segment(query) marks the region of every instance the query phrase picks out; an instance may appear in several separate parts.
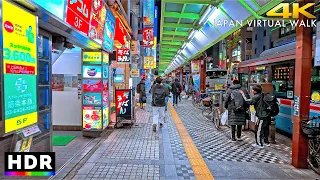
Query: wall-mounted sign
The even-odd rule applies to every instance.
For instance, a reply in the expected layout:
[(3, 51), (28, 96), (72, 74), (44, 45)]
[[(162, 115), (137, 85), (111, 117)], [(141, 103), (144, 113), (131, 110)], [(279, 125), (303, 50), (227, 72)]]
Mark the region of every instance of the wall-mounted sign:
[(196, 60), (197, 61), (192, 61), (191, 64), (191, 69), (192, 73), (198, 73), (200, 70), (200, 61)]
[(143, 3), (143, 25), (146, 26), (153, 26), (154, 24), (154, 0), (144, 0)]
[(87, 106), (83, 106), (83, 129), (94, 130), (98, 130), (102, 128), (102, 116), (101, 107)]
[(120, 74), (118, 74), (114, 76), (114, 83), (124, 83), (124, 75)]
[(102, 86), (102, 81), (100, 80), (92, 80), (86, 79), (82, 81), (83, 88), (83, 92), (101, 92)]
[(138, 49), (137, 51), (138, 46), (137, 48), (138, 41), (131, 41), (131, 49), (130, 47), (131, 51), (132, 56), (133, 55), (137, 55), (138, 53)]
[(66, 15), (66, 22), (81, 32), (88, 36), (89, 26), (90, 19), (91, 13), (92, 1), (90, 0), (68, 0), (67, 10)]
[(109, 54), (104, 52), (103, 53), (103, 64), (109, 64)]
[(32, 124), (36, 123), (38, 119), (37, 94), (37, 45), (36, 41), (37, 35), (37, 17), (15, 6), (8, 1), (4, 0), (2, 3), (2, 20), (3, 28), (2, 32), (3, 50), (3, 68), (4, 78), (3, 82), (4, 84), (4, 95), (3, 99), (4, 105), (5, 133), (11, 132), (23, 128)]
[(82, 67), (83, 69), (83, 78), (101, 78), (101, 66), (84, 66)]
[(259, 66), (254, 69), (257, 71), (264, 71), (266, 67), (264, 66)]
[(119, 48), (121, 49), (117, 49), (116, 54), (116, 61), (120, 63), (129, 63), (131, 62), (130, 55), (130, 49), (128, 48)]
[(32, 0), (32, 2), (34, 2), (51, 13), (59, 18), (59, 19), (64, 20), (65, 16), (65, 14), (66, 0), (52, 0), (48, 1), (42, 0)]
[(154, 44), (154, 33), (153, 28), (143, 28), (143, 46), (146, 47), (152, 47)]
[(100, 44), (102, 44), (104, 32), (104, 28), (106, 17), (106, 12), (107, 10), (103, 1), (104, 0), (93, 0), (92, 11), (92, 15), (89, 33), (89, 37), (95, 41)]
[(152, 69), (153, 68), (154, 60), (154, 56), (145, 56), (144, 59), (144, 69)]
[(64, 91), (64, 75), (62, 74), (52, 74), (52, 91)]
[(131, 77), (140, 77), (140, 74), (139, 69), (131, 69)]
[(103, 79), (108, 78), (109, 70), (109, 66), (107, 65), (103, 65), (103, 78), (105, 78)]
[(114, 45), (119, 48), (127, 42), (127, 32), (124, 26), (119, 18), (116, 18), (116, 26), (115, 30)]
[(114, 40), (115, 32), (116, 20), (114, 16), (111, 12), (110, 10), (107, 10), (105, 26), (104, 31), (104, 35), (103, 46), (106, 50), (111, 51), (113, 50)]
[(116, 89), (115, 95), (116, 99), (116, 116), (119, 117), (131, 117), (132, 105), (131, 89)]
[(83, 52), (83, 54), (82, 58), (83, 64), (101, 64), (101, 60), (102, 60), (101, 56), (102, 56), (101, 52)]
[(102, 104), (102, 100), (101, 93), (89, 93), (85, 92), (84, 94), (83, 92), (83, 104), (86, 105), (100, 105)]

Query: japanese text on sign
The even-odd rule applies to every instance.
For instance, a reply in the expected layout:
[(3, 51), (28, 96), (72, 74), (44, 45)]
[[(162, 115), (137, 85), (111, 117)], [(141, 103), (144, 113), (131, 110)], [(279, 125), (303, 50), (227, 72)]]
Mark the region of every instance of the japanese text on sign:
[(120, 114), (125, 114), (126, 112), (126, 107), (128, 107), (128, 103), (129, 101), (128, 96), (129, 98), (129, 92), (124, 92), (122, 96), (120, 95), (117, 96), (117, 101), (119, 102), (117, 108), (120, 109), (119, 115)]
[(117, 49), (117, 56), (116, 58), (117, 62), (131, 63), (130, 62), (130, 49), (126, 48), (121, 48), (123, 49)]

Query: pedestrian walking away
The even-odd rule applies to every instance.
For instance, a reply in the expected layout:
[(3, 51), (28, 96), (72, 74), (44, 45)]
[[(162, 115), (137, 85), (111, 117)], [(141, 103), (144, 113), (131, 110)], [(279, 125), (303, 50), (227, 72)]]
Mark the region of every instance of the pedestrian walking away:
[(245, 101), (240, 92), (240, 90), (244, 92), (247, 99), (249, 98), (249, 94), (245, 88), (241, 87), (239, 80), (234, 80), (232, 85), (227, 92), (226, 96), (226, 100), (224, 105), (225, 107), (228, 111), (228, 123), (231, 127), (231, 141), (241, 140), (241, 134), (242, 126), (246, 124), (246, 112), (249, 107), (245, 102)]
[[(172, 89), (172, 88), (169, 83), (171, 83), (169, 81), (165, 80), (163, 80), (162, 83), (168, 90), (170, 93)], [(166, 104), (165, 107), (165, 111), (167, 111), (168, 107), (167, 109), (168, 105), (169, 99), (170, 96), (168, 96), (170, 95), (166, 96), (165, 100)]]
[(146, 93), (145, 79), (142, 79), (139, 84), (138, 83), (136, 90), (137, 88), (137, 93), (139, 94), (139, 98), (140, 108), (143, 109), (144, 102), (145, 104), (146, 102), (146, 98), (147, 100)]
[(159, 124), (160, 121), (160, 128), (163, 126), (165, 113), (165, 109), (166, 101), (165, 103), (166, 96), (167, 98), (169, 94), (169, 90), (162, 84), (162, 79), (159, 77), (157, 77), (156, 80), (156, 84), (152, 87), (151, 92), (152, 97), (152, 101), (153, 117), (153, 131), (156, 132), (158, 124)]
[(177, 80), (176, 78), (174, 83), (172, 83), (172, 87), (173, 101), (173, 106), (177, 106), (178, 104), (178, 99), (180, 95), (182, 87), (181, 84), (180, 85), (178, 78)]

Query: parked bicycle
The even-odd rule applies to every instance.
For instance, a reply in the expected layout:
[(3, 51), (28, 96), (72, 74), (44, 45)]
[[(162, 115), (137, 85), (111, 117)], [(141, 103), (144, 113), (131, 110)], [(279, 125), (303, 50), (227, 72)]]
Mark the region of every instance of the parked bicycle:
[(202, 99), (203, 108), (202, 109), (202, 115), (207, 119), (208, 119), (213, 122), (215, 127), (217, 130), (220, 129), (222, 113), (223, 113), (223, 105), (222, 107), (223, 101), (223, 92), (211, 92), (207, 98)]
[(308, 163), (312, 170), (313, 170), (317, 173), (320, 174), (320, 118), (319, 116), (315, 116), (307, 120), (303, 120), (302, 123), (302, 132), (308, 136), (308, 146), (309, 144), (308, 151)]
[(192, 103), (194, 107), (201, 109), (203, 108), (203, 105), (202, 100), (208, 96), (206, 93), (201, 93), (198, 91), (193, 91), (192, 96)]

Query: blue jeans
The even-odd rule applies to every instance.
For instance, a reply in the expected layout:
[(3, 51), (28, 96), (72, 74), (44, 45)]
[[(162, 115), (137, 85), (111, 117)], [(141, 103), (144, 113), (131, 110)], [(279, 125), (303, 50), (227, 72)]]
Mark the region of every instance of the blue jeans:
[(167, 110), (168, 105), (169, 97), (166, 97), (165, 100), (165, 110)]

